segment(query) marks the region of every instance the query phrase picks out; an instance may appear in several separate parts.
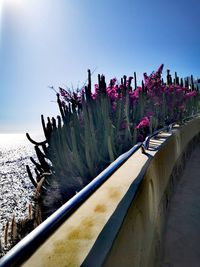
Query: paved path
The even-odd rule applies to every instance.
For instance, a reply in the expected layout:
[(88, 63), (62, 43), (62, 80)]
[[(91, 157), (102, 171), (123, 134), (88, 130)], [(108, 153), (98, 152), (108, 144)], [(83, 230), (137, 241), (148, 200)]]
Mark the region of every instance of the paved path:
[(198, 145), (193, 152), (189, 161), (186, 165), (183, 175), (177, 186), (176, 190), (173, 195), (171, 201), (168, 213), (166, 225), (166, 230), (164, 238), (164, 251), (163, 260), (161, 266), (164, 267), (200, 267), (200, 145)]

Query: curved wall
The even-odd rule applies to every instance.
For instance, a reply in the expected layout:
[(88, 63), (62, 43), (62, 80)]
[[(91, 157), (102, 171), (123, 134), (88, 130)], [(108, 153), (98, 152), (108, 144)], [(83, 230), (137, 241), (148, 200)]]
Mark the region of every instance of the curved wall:
[(182, 167), (181, 162), (189, 143), (200, 131), (200, 119), (196, 118), (184, 126), (173, 130), (173, 134), (165, 133), (161, 133), (157, 138), (152, 140), (146, 154), (142, 154), (141, 149), (135, 152), (104, 184), (81, 205), (35, 252), (23, 265), (29, 267), (34, 266), (85, 266), (89, 267), (108, 266), (142, 266), (140, 267), (150, 266), (154, 267), (159, 263), (160, 247), (162, 240), (162, 232), (167, 205), (170, 193), (174, 185), (174, 179), (179, 174)]
[(180, 174), (183, 168), (182, 164), (186, 158), (187, 148), (190, 150), (191, 141), (199, 134), (200, 128), (200, 119), (196, 119), (172, 133), (174, 134), (163, 144), (155, 155), (146, 171), (143, 181), (137, 194), (136, 198), (131, 205), (113, 245), (107, 257), (104, 262), (103, 266), (146, 266), (151, 267), (159, 266), (160, 258), (162, 247), (162, 236), (164, 223), (168, 202), (176, 180)]

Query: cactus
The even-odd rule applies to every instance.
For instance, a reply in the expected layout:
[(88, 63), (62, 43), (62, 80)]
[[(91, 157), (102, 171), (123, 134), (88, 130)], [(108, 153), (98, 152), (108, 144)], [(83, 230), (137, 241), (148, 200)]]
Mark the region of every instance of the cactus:
[[(39, 203), (41, 210), (43, 219), (47, 216), (88, 183), (101, 171), (116, 158), (134, 145), (140, 135), (145, 135), (176, 120), (181, 121), (185, 116), (197, 113), (199, 109), (199, 98), (184, 100), (184, 92), (181, 92), (177, 99), (176, 92), (183, 87), (183, 79), (179, 79), (176, 72), (173, 80), (169, 70), (167, 70), (167, 79), (166, 84), (161, 77), (161, 73), (163, 65), (161, 65), (157, 72), (147, 76), (145, 82), (142, 81), (141, 88), (137, 86), (136, 74), (134, 71), (134, 78), (125, 76), (121, 79), (121, 83), (116, 85), (116, 80), (111, 80), (107, 87), (104, 75), (98, 75), (98, 89), (96, 94), (93, 99), (91, 84), (91, 73), (88, 69), (88, 83), (85, 87), (85, 91), (69, 92), (60, 87), (60, 94), (57, 94), (57, 101), (60, 112), (60, 116), (51, 119), (47, 117), (47, 123), (41, 115), (42, 126), (46, 140), (42, 142), (35, 142), (27, 133), (27, 137), (35, 146), (38, 162), (31, 158), (35, 166), (35, 171), (36, 177), (34, 179), (29, 167), (26, 168), (30, 178), (36, 189)], [(177, 104), (181, 105), (183, 101), (186, 106), (186, 111), (180, 112), (177, 108)], [(143, 117), (150, 124), (143, 126), (140, 122)], [(185, 83), (187, 92), (185, 92), (187, 97), (189, 82), (188, 79)], [(134, 81), (134, 90), (132, 89), (131, 82), (132, 78)], [(149, 108), (153, 113), (153, 115), (145, 115), (149, 112)], [(193, 88), (193, 80), (191, 77), (191, 87)], [(158, 99), (158, 105), (155, 103)]]

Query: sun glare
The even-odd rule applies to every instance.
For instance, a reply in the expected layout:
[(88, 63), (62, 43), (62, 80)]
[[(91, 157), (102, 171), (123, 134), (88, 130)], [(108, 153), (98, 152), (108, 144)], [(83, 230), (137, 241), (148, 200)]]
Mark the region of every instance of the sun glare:
[(4, 0), (0, 0), (0, 17), (2, 12)]
[(3, 8), (4, 0), (0, 0), (0, 46), (1, 44), (1, 36), (2, 22), (2, 18)]
[(2, 9), (5, 4), (6, 8), (8, 5), (10, 8), (14, 8), (19, 6), (22, 5), (23, 0), (0, 0), (0, 8)]
[(0, 19), (1, 19), (4, 7), (15, 8), (22, 6), (22, 4), (23, 0), (0, 0)]

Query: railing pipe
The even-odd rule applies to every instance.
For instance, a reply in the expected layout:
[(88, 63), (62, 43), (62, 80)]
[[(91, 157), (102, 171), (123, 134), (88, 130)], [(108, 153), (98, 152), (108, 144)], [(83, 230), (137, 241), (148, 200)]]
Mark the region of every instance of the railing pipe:
[(169, 125), (162, 128), (158, 130), (157, 130), (151, 134), (147, 136), (144, 142), (143, 141), (143, 146), (145, 150), (148, 150), (150, 141), (151, 139), (152, 138), (159, 134), (161, 132), (165, 131), (170, 132), (172, 130), (173, 126), (175, 123), (173, 123)]
[(41, 224), (23, 239), (8, 252), (5, 256), (0, 259), (0, 267), (7, 267), (18, 266), (28, 258), (46, 238), (68, 218), (72, 213), (74, 211), (95, 191), (131, 156), (141, 147), (142, 143), (138, 143), (132, 148), (127, 152), (120, 156), (102, 172), (84, 188), (68, 201), (48, 218)]

